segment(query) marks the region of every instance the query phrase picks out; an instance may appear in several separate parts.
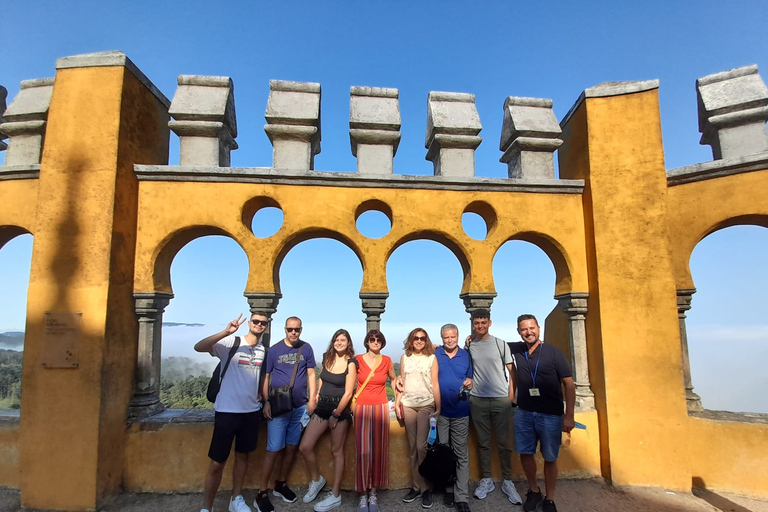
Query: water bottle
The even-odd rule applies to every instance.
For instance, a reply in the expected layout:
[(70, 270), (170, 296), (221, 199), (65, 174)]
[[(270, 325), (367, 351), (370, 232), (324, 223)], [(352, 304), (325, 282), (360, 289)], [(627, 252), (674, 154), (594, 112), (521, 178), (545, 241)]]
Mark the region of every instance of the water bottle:
[(435, 443), (437, 436), (436, 425), (437, 419), (434, 417), (430, 417), (430, 429), (428, 439), (428, 444), (431, 445)]

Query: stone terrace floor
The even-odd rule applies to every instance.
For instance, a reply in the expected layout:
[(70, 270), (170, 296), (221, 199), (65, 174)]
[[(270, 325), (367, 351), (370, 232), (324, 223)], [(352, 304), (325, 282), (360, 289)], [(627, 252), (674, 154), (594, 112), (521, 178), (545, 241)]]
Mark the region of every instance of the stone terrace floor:
[[(661, 489), (633, 488), (614, 488), (599, 480), (564, 480), (559, 483), (556, 501), (560, 512), (583, 512), (604, 511), (621, 512), (648, 511), (671, 512), (768, 512), (768, 501), (759, 501), (729, 494), (723, 494), (696, 489), (693, 494), (681, 494), (668, 492)], [(101, 512), (196, 512), (200, 510), (202, 497), (200, 493), (179, 494), (123, 494), (102, 508)], [(472, 512), (522, 511), (522, 506), (512, 505), (497, 485), (497, 489), (484, 500), (471, 499), (469, 504)], [(389, 490), (380, 492), (379, 500), (381, 512), (416, 512), (422, 509), (420, 500), (407, 504), (401, 501), (404, 490)], [(0, 488), (0, 512), (21, 511), (19, 491)], [(297, 489), (298, 501), (289, 505), (273, 497), (276, 512), (312, 512), (312, 505), (302, 503), (301, 498), (305, 489)], [(356, 512), (357, 498), (354, 492), (345, 491), (339, 512)], [(216, 499), (214, 512), (224, 512), (228, 510), (229, 493), (221, 492)], [(431, 512), (449, 512), (442, 502), (442, 495), (437, 495)], [(246, 501), (252, 505), (254, 491), (245, 491)], [(517, 483), (518, 490), (522, 491), (523, 483)]]

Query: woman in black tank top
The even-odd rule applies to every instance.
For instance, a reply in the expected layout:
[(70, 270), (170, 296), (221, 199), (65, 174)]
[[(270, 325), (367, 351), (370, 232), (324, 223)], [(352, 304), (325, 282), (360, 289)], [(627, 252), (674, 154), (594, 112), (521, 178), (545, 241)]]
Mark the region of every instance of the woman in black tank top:
[(330, 428), (331, 450), (334, 460), (334, 476), (333, 487), (326, 497), (317, 503), (313, 509), (317, 512), (326, 512), (341, 505), (340, 487), (344, 468), (344, 446), (348, 427), (351, 422), (350, 404), (357, 376), (357, 370), (352, 341), (348, 331), (340, 329), (334, 333), (327, 350), (323, 355), (316, 409), (305, 431), (299, 448), (304, 458), (311, 479), (308, 490), (302, 500), (306, 503), (313, 501), (327, 482), (320, 473), (314, 448), (318, 440), (326, 430)]

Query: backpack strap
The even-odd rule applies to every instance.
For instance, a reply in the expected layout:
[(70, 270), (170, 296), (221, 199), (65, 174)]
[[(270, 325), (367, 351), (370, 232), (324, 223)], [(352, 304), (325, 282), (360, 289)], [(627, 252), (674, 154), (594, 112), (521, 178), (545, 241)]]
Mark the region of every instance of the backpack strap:
[(223, 382), (224, 377), (226, 373), (232, 358), (237, 351), (240, 345), (241, 341), (239, 336), (236, 336), (235, 341), (228, 354), (228, 357), (224, 366), (221, 373), (220, 383)]
[(304, 342), (299, 346), (297, 356), (297, 361), (295, 365), (294, 366), (293, 373), (290, 381), (289, 388), (293, 388), (298, 368), (298, 367), (300, 363), (301, 352), (303, 347), (306, 342)]

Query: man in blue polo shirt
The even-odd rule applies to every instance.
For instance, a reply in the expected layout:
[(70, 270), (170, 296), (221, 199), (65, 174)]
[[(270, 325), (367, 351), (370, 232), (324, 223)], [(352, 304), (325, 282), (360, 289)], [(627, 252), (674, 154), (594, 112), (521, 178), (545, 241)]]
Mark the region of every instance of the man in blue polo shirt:
[(468, 352), (458, 347), (458, 327), (453, 324), (446, 324), (440, 329), (443, 345), (435, 350), (439, 370), (438, 379), (442, 399), (441, 412), (437, 425), (439, 441), (443, 444), (450, 444), (457, 458), (456, 481), (452, 487), (446, 489), (444, 504), (449, 507), (455, 506), (458, 512), (470, 512), (468, 504), (469, 496), (468, 482), (469, 476), (468, 436), (469, 430), (469, 417), (468, 390), (472, 388), (472, 366)]

